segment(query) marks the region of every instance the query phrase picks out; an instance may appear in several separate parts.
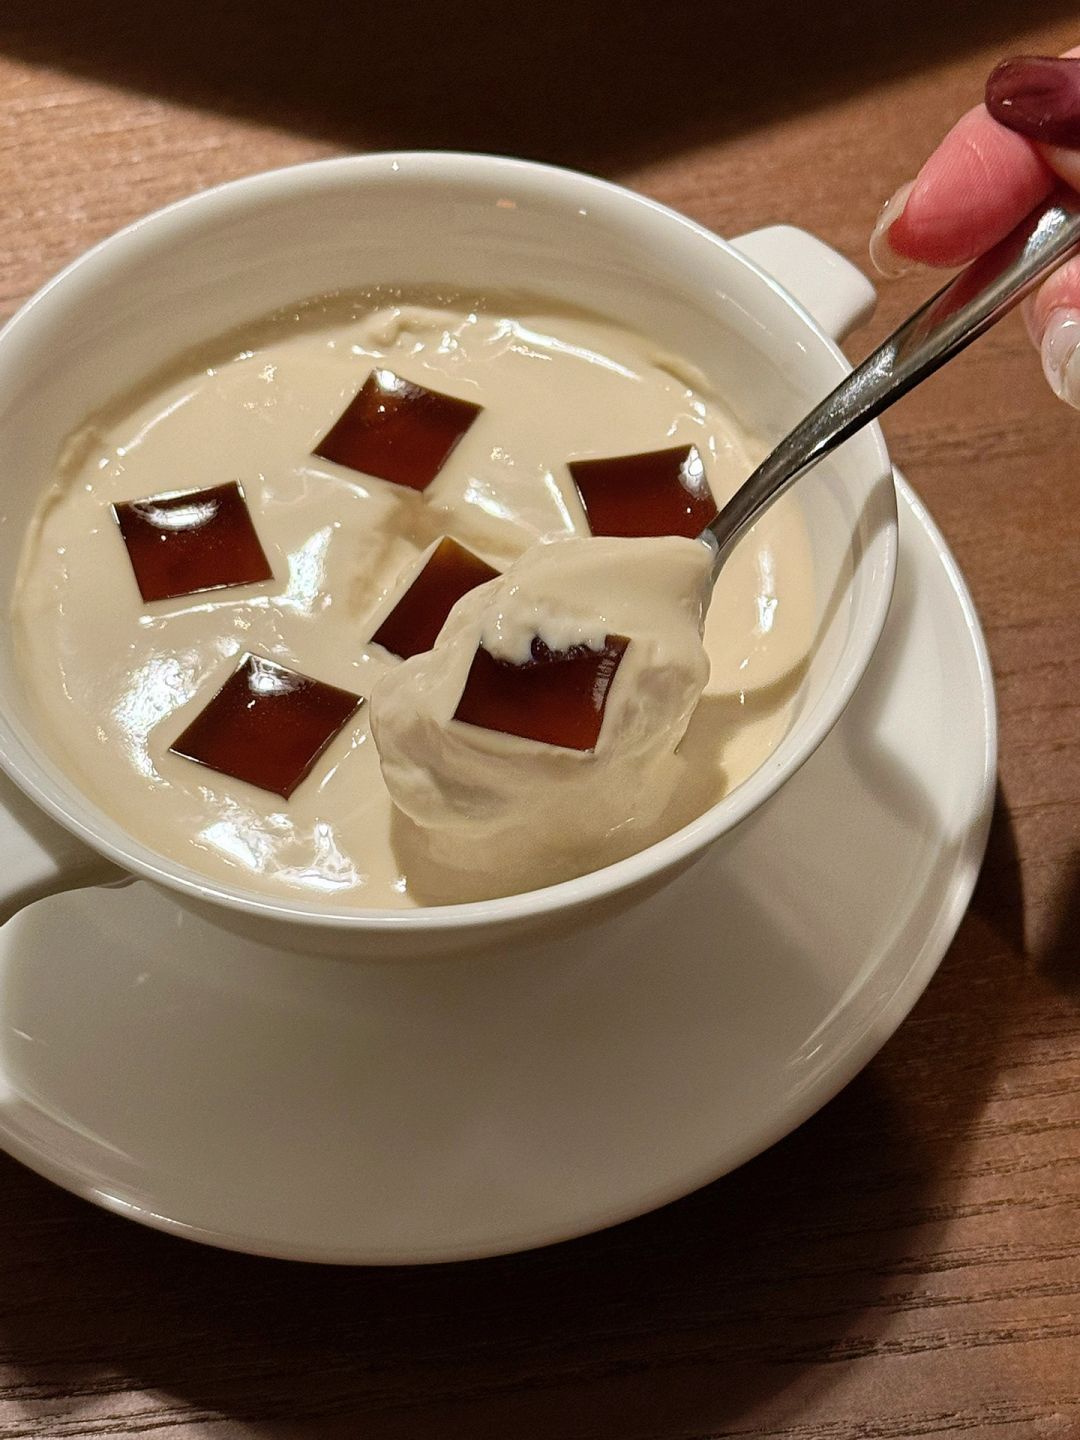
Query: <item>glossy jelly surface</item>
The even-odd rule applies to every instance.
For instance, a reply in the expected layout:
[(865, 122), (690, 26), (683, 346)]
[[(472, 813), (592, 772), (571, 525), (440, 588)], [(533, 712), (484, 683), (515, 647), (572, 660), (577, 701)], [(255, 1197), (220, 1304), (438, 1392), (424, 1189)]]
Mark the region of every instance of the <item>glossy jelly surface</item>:
[(607, 635), (601, 650), (578, 644), (565, 651), (552, 651), (538, 638), (533, 641), (531, 659), (523, 665), (492, 656), (484, 647), (477, 648), (454, 718), (459, 721), (535, 741), (581, 751), (593, 751), (600, 736), (608, 692), (630, 640), (626, 637)]
[(444, 537), (435, 548), (423, 568), (373, 635), (373, 641), (401, 658), (407, 658), (432, 648), (454, 604), (473, 589), (497, 576), (499, 572), (452, 538)]
[(112, 507), (143, 600), (149, 603), (213, 590), (248, 585), (272, 579), (272, 570), (262, 547), (241, 486), (235, 482), (200, 490), (118, 503)]
[(696, 538), (718, 513), (699, 450), (692, 445), (629, 455), (570, 462), (569, 467), (593, 535), (633, 537), (673, 535)]
[(435, 391), (381, 368), (372, 371), (358, 393), (313, 453), (348, 468), (423, 492), (435, 478), (456, 446), (481, 411), (478, 405)]
[(282, 666), (266, 658), (248, 654), (206, 707), (170, 746), (173, 753), (287, 799), (306, 778), (324, 750), (363, 702), (360, 697)]

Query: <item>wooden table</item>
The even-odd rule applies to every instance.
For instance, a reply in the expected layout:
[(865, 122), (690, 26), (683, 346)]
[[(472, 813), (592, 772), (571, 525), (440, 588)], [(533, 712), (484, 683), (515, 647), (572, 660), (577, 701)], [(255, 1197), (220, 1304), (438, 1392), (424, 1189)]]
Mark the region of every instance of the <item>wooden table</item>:
[[(954, 545), (982, 613), (996, 669), (1002, 720), (999, 804), (984, 876), (956, 942), (917, 1010), (863, 1075), (810, 1124), (742, 1171), (656, 1214), (593, 1238), (510, 1259), (424, 1270), (335, 1271), (202, 1250), (99, 1213), (0, 1157), (0, 1437), (166, 1436), (557, 1437), (562, 1440), (759, 1436), (830, 1440), (940, 1436), (1004, 1440), (1080, 1436), (1080, 421), (1048, 394), (1017, 320), (1004, 325), (888, 419), (890, 445)], [(147, 4), (86, 0), (10, 0), (0, 10), (0, 308), (8, 312), (67, 259), (138, 214), (217, 180), (326, 154), (391, 146), (468, 147), (550, 158), (618, 178), (731, 235), (779, 219), (804, 224), (859, 262), (878, 203), (914, 170), (949, 121), (975, 100), (996, 57), (1076, 43), (1075, 3), (947, 0), (612, 4), (567, 0), (518, 8), (485, 0), (432, 0), (427, 5)], [(914, 276), (886, 287), (874, 326), (850, 347), (859, 354), (925, 292)]]

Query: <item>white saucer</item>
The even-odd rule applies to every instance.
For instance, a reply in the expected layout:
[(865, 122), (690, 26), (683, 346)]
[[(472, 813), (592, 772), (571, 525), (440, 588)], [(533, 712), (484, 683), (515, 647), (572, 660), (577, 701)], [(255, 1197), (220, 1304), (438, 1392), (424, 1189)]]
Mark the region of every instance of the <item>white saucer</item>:
[(817, 1110), (868, 1061), (909, 1010), (941, 960), (971, 896), (991, 816), (995, 759), (994, 699), (985, 647), (962, 577), (916, 496), (900, 481), (900, 566), (892, 614), (870, 672), (838, 727), (797, 777), (693, 871), (642, 907), (579, 938), (510, 957), (379, 966), (281, 954), (226, 936), (144, 883), (65, 894), (33, 904), (0, 930), (0, 1144), (27, 1165), (89, 1199), (150, 1225), (244, 1251), (337, 1262), (424, 1262), (508, 1252), (593, 1231), (676, 1198), (746, 1161)]

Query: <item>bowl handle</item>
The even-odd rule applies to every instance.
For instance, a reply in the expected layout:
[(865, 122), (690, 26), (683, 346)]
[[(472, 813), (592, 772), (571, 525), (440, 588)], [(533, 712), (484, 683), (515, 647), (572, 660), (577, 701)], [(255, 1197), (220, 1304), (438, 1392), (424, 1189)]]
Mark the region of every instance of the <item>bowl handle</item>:
[(789, 225), (778, 225), (761, 229), (736, 238), (729, 243), (773, 278), (807, 311), (818, 326), (834, 340), (840, 341), (870, 317), (876, 302), (876, 290), (864, 274), (840, 254), (812, 234)]
[(48, 817), (0, 771), (0, 925), (26, 905), (47, 895), (61, 891), (117, 881), (126, 877), (123, 872), (88, 847)]

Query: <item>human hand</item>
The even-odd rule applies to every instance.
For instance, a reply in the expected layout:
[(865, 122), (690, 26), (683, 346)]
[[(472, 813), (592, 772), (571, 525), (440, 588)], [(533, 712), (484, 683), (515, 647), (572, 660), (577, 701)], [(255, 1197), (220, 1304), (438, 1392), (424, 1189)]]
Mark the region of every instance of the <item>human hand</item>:
[[(915, 180), (907, 183), (884, 205), (870, 241), (870, 255), (881, 274), (896, 276), (918, 265), (953, 268), (967, 263), (1002, 238), (1062, 181), (1080, 192), (1080, 50), (1080, 46), (1063, 57), (1019, 57), (1001, 62), (987, 80), (985, 103), (969, 111), (953, 128), (923, 166)], [(1080, 409), (1080, 260), (1078, 256), (1058, 269), (1024, 305), (1024, 316), (1033, 341), (1040, 350), (1044, 373), (1056, 395)]]

